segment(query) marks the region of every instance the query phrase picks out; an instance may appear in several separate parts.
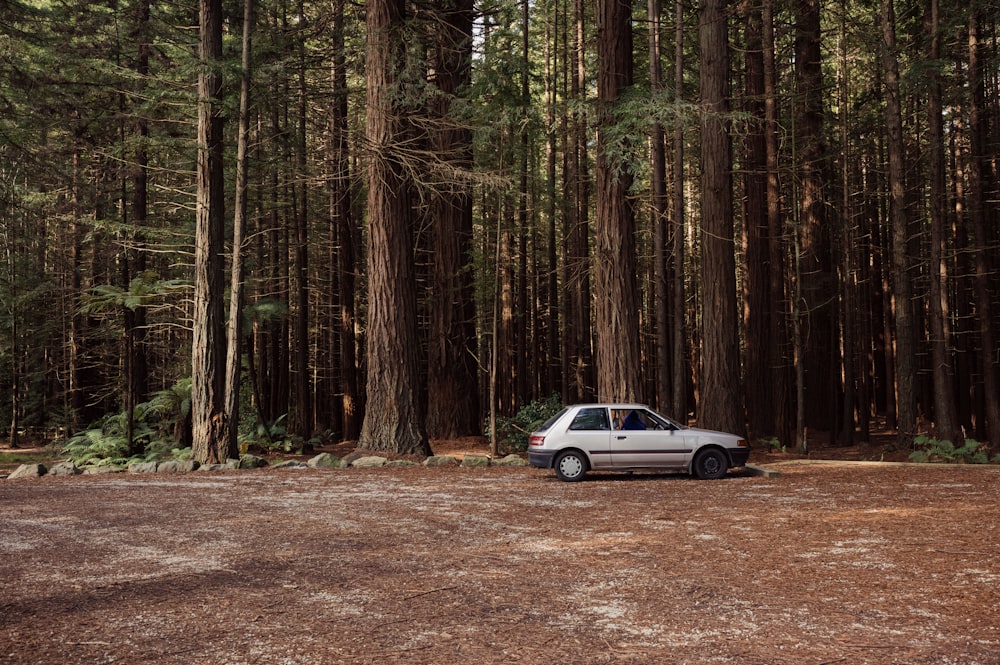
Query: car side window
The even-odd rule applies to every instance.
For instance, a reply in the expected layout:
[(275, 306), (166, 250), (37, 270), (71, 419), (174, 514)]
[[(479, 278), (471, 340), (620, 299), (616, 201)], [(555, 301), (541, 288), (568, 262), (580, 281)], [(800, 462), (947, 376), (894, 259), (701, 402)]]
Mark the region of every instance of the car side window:
[(574, 418), (568, 430), (580, 431), (583, 430), (610, 430), (610, 425), (607, 410), (603, 408), (584, 408), (579, 411)]

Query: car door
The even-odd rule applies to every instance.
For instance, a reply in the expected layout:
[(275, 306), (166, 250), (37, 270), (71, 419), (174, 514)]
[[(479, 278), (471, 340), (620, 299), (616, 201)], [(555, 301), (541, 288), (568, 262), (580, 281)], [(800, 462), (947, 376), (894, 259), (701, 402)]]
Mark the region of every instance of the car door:
[(575, 415), (566, 432), (566, 444), (559, 448), (574, 447), (582, 449), (588, 454), (593, 469), (607, 468), (611, 467), (611, 425), (606, 407), (581, 407)]
[(612, 467), (617, 468), (685, 468), (690, 457), (690, 447), (687, 437), (671, 423), (660, 418), (652, 412), (645, 409), (629, 408), (612, 415), (615, 428), (612, 432)]

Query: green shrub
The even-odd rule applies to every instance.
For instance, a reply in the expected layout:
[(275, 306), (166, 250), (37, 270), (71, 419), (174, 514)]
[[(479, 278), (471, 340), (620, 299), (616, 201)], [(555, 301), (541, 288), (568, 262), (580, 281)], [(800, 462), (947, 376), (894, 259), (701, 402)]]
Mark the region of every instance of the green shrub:
[[(546, 398), (533, 401), (521, 408), (514, 417), (497, 417), (497, 438), (499, 443), (507, 448), (519, 451), (527, 450), (529, 434), (562, 408), (561, 398), (557, 393)], [(484, 433), (489, 434), (489, 419), (484, 422)]]
[(988, 462), (988, 457), (983, 443), (968, 438), (961, 447), (955, 447), (951, 441), (934, 439), (925, 435), (920, 435), (914, 439), (913, 443), (915, 450), (910, 454), (909, 459), (917, 463), (939, 462), (984, 464)]

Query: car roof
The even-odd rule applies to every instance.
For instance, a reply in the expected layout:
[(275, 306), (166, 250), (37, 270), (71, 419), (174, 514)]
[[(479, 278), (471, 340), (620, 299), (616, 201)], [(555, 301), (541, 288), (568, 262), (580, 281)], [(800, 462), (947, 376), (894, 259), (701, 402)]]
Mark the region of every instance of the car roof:
[(587, 407), (588, 408), (605, 408), (628, 409), (637, 409), (635, 408), (650, 409), (647, 405), (639, 403), (581, 403), (570, 405), (569, 408)]

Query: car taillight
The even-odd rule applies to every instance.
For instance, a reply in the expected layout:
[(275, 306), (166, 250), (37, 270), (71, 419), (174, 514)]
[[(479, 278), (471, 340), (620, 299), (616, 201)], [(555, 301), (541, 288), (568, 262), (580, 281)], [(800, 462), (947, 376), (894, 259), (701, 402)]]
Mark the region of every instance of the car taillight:
[(533, 435), (529, 437), (529, 446), (533, 446), (538, 447), (544, 446), (545, 439), (544, 435)]

